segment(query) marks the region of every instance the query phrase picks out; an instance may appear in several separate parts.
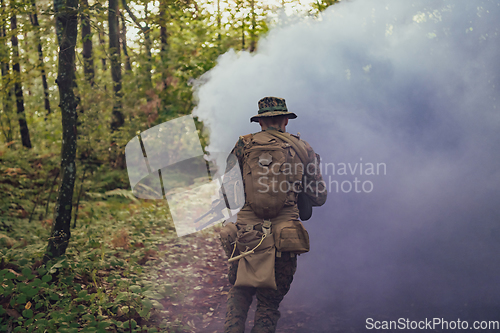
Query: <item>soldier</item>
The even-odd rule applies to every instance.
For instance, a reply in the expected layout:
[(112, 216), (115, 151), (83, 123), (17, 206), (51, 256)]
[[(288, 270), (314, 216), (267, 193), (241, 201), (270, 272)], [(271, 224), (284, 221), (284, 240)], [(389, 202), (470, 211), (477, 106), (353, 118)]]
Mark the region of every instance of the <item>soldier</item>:
[[(244, 332), (245, 324), (249, 308), (255, 294), (257, 299), (257, 306), (252, 333), (275, 332), (280, 313), (278, 309), (280, 303), (289, 290), (297, 265), (297, 254), (309, 251), (309, 238), (299, 219), (297, 200), (300, 191), (305, 193), (312, 206), (322, 206), (326, 200), (326, 188), (319, 169), (320, 158), (313, 150), (309, 144), (298, 137), (286, 133), (287, 119), (296, 119), (296, 113), (288, 112), (284, 98), (266, 97), (258, 102), (259, 114), (251, 118), (251, 122), (258, 122), (262, 128), (261, 132), (240, 137), (231, 153), (236, 157), (242, 172), (245, 191), (245, 204), (238, 214), (236, 225), (256, 225), (265, 221), (271, 221), (273, 234), (276, 244), (276, 255), (274, 267), (276, 289), (240, 286), (234, 286), (239, 262), (230, 263), (228, 278), (233, 285), (228, 295), (226, 318), (223, 332), (230, 333)], [(292, 166), (287, 174), (285, 163), (273, 169), (273, 157), (267, 152), (258, 154), (258, 162), (252, 160), (250, 151), (263, 142), (277, 142), (285, 148), (286, 161), (302, 162), (297, 171)], [(246, 176), (252, 172), (253, 164), (266, 168), (266, 162), (269, 167), (265, 178), (257, 179)], [(282, 186), (273, 179), (268, 178), (267, 174), (281, 180), (286, 179), (286, 186)], [(261, 195), (263, 186), (269, 191)], [(285, 238), (292, 233), (290, 240)], [(248, 193), (251, 187), (254, 193)], [(281, 232), (286, 227), (287, 233)], [(228, 169), (232, 168), (234, 165), (228, 165)], [(277, 173), (286, 174), (282, 176)], [(262, 147), (257, 148), (263, 151)]]

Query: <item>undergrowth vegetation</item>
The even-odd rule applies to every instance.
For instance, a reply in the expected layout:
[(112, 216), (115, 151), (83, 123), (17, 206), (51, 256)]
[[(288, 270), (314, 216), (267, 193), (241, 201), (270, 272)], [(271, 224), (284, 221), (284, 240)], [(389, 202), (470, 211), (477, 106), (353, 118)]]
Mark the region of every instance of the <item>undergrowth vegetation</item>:
[(120, 189), (119, 184), (126, 184), (124, 171), (106, 170), (106, 176), (99, 167), (83, 183), (86, 194), (80, 199), (77, 223), (72, 229), (70, 242), (65, 256), (45, 265), (41, 261), (46, 248), (52, 222), (51, 217), (57, 189), (51, 189), (44, 181), (50, 183), (54, 177), (53, 169), (57, 167), (57, 158), (52, 155), (37, 157), (22, 151), (23, 157), (6, 149), (1, 156), (0, 175), (0, 223), (0, 332), (184, 332), (193, 330), (180, 315), (169, 312), (167, 307), (184, 300), (196, 284), (191, 273), (192, 265), (198, 258), (190, 252), (200, 240), (214, 240), (214, 229), (178, 239), (165, 201), (140, 201), (134, 198), (127, 189)]

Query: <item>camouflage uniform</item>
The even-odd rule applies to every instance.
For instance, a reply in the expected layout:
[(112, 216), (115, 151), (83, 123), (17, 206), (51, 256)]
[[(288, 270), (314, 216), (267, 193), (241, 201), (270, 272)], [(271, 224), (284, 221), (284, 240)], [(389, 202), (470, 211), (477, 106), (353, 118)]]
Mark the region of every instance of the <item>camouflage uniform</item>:
[[(233, 286), (229, 292), (227, 302), (227, 310), (224, 328), (224, 333), (240, 333), (244, 331), (248, 310), (252, 302), (253, 296), (256, 295), (257, 301), (257, 308), (254, 321), (253, 333), (270, 332), (275, 332), (280, 313), (278, 309), (280, 303), (289, 290), (297, 265), (297, 256), (288, 252), (282, 252), (280, 257), (276, 257), (275, 264), (275, 277), (277, 290), (269, 288), (238, 287), (234, 286), (238, 264), (238, 262), (229, 263), (228, 279)], [(319, 155), (315, 154), (311, 146), (304, 141), (308, 155), (310, 167), (305, 167), (305, 180), (309, 183), (304, 185), (313, 206), (321, 206), (326, 200), (326, 189), (319, 168), (320, 159)], [(288, 112), (284, 99), (273, 97), (267, 97), (259, 101), (259, 114), (251, 118), (251, 121), (258, 121), (258, 118), (285, 115), (292, 119), (297, 117), (294, 113)], [(227, 170), (232, 169), (237, 160), (241, 169), (245, 161), (245, 148), (251, 140), (251, 135), (240, 137), (231, 153), (234, 157), (228, 159)], [(285, 206), (296, 206), (296, 197), (295, 193), (285, 202)], [(276, 130), (276, 128), (267, 128)]]

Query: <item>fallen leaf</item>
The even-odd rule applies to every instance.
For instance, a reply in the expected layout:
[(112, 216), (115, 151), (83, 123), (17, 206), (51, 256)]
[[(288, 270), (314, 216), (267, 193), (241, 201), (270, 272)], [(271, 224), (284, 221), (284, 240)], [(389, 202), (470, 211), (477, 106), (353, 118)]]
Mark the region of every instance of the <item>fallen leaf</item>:
[(12, 273), (18, 277), (20, 276), (23, 275), (11, 269), (7, 269), (10, 270), (8, 271)]
[(46, 228), (47, 229), (51, 228), (52, 226), (53, 220), (51, 219), (46, 219), (41, 222), (42, 227)]
[(23, 173), (23, 170), (19, 168), (7, 168), (5, 171), (6, 174), (10, 176), (17, 176), (15, 175), (19, 174)]
[(26, 218), (29, 214), (25, 209), (21, 208), (22, 209), (17, 210), (18, 216), (22, 218)]
[(115, 236), (111, 241), (112, 244), (114, 248), (120, 247), (126, 249), (130, 248), (129, 247), (129, 236), (127, 230), (124, 229), (126, 228), (121, 228)]

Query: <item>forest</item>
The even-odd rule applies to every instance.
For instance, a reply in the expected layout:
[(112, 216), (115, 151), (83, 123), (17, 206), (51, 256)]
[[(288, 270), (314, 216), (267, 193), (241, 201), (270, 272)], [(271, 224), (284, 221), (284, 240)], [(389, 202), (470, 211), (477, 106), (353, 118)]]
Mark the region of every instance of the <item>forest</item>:
[[(131, 194), (124, 154), (126, 143), (137, 134), (159, 124), (191, 113), (196, 103), (192, 88), (198, 78), (216, 65), (218, 56), (232, 49), (238, 52), (255, 52), (260, 37), (265, 36), (282, 9), (306, 16), (317, 16), (336, 1), (324, 0), (306, 4), (291, 0), (273, 3), (256, 0), (107, 0), (1, 0), (0, 23), (1, 94), (0, 131), (0, 332), (219, 332), (225, 311), (222, 303), (229, 288), (226, 276), (226, 264), (217, 236), (218, 226), (181, 238), (177, 238), (167, 205), (163, 201), (137, 199)], [(203, 147), (208, 144), (207, 129), (200, 120), (196, 124)], [(308, 316), (294, 316), (295, 326)]]

